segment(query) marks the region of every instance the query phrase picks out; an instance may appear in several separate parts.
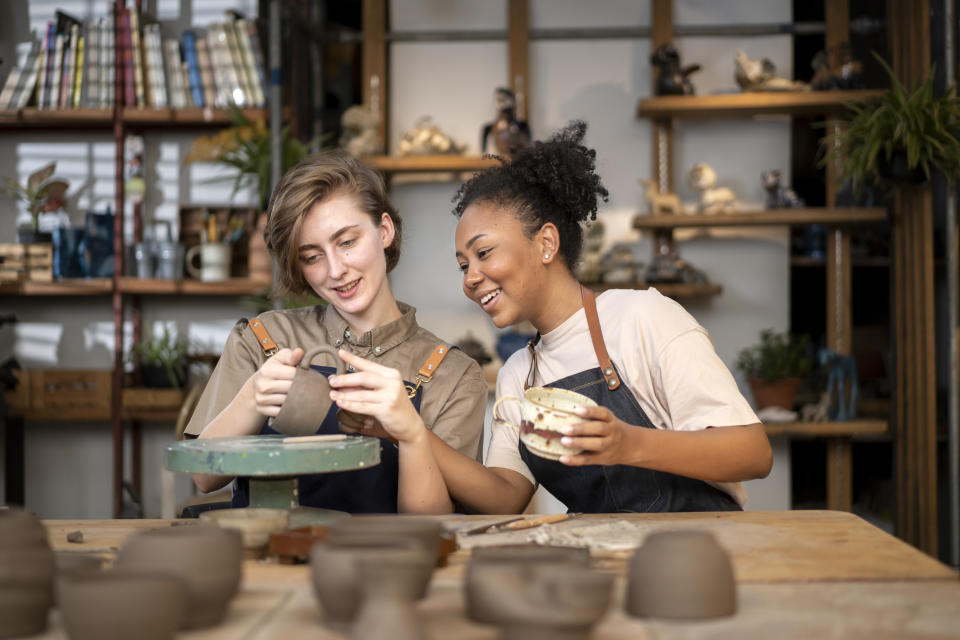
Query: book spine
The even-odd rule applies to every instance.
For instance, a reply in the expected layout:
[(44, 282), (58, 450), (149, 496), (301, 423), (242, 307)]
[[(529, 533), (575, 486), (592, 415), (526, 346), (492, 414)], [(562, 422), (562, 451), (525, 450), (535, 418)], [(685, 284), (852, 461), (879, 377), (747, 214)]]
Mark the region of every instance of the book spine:
[(137, 108), (143, 108), (146, 106), (143, 56), (142, 41), (139, 20), (139, 13), (135, 4), (129, 8), (132, 61), (134, 79), (135, 97), (135, 101)]
[(266, 106), (266, 97), (269, 91), (269, 85), (266, 79), (266, 69), (263, 52), (261, 46), (256, 22), (251, 20), (246, 22), (247, 31), (256, 71), (263, 91), (263, 106)]
[(114, 18), (110, 16), (105, 19), (101, 27), (101, 107), (110, 108), (115, 105), (116, 75), (116, 31)]
[(200, 70), (201, 82), (203, 89), (204, 103), (208, 105), (214, 105), (216, 101), (216, 88), (211, 60), (207, 41), (206, 37), (197, 37), (195, 40), (198, 66)]
[(169, 95), (170, 103), (173, 108), (180, 109), (186, 107), (186, 99), (181, 69), (180, 46), (176, 40), (171, 38), (163, 41), (164, 55), (164, 61), (166, 69), (166, 74), (169, 86)]
[(51, 51), (53, 44), (53, 22), (47, 22), (47, 30), (42, 51), (43, 52), (40, 69), (40, 76), (38, 79), (38, 90), (37, 107), (42, 109), (46, 99), (48, 78), (47, 67), (48, 62), (52, 60)]
[(62, 34), (56, 34), (55, 41), (53, 67), (51, 78), (50, 93), (48, 99), (48, 107), (54, 109), (58, 108), (64, 52), (64, 42), (65, 36)]
[(61, 109), (71, 108), (79, 34), (79, 30), (78, 26), (74, 24), (70, 28), (65, 37), (64, 44), (64, 58), (62, 72), (60, 92), (58, 104)]
[[(124, 92), (122, 98), (122, 105), (129, 107), (136, 107), (136, 96), (131, 35), (130, 13), (128, 9), (120, 8), (120, 25), (117, 44), (120, 48), (123, 67), (122, 71), (123, 85)], [(119, 102), (121, 97), (117, 96)]]
[(26, 68), (22, 86), (19, 90), (16, 100), (15, 109), (21, 109), (27, 106), (37, 84), (44, 58), (44, 54), (41, 43), (37, 40), (30, 60)]
[[(0, 93), (0, 110), (6, 110), (12, 107), (16, 99), (16, 92), (17, 88), (21, 83), (21, 79), (25, 73), (29, 51), (26, 55), (20, 56), (8, 75)], [(23, 45), (17, 45), (19, 49)]]
[(236, 84), (236, 90), (234, 94), (234, 101), (237, 107), (250, 106), (252, 98), (242, 54), (237, 41), (235, 30), (231, 22), (226, 22), (220, 26), (226, 39), (231, 71), (231, 77)]
[(144, 52), (146, 61), (147, 81), (149, 92), (150, 106), (154, 108), (166, 108), (168, 104), (167, 91), (163, 66), (159, 30), (159, 25), (152, 24), (144, 26)]
[(34, 32), (29, 49), (23, 62), (19, 66), (19, 77), (10, 97), (8, 101), (4, 105), (6, 109), (21, 109), (21, 103), (29, 99), (36, 82), (37, 66), (37, 58), (40, 54), (42, 47), (41, 41)]
[(264, 89), (260, 82), (260, 76), (257, 71), (248, 29), (247, 20), (242, 18), (234, 21), (233, 25), (243, 58), (247, 79), (249, 83), (251, 91), (251, 106), (258, 107), (263, 107), (265, 104), (265, 96)]
[(204, 100), (202, 84), (197, 58), (194, 31), (188, 30), (183, 33), (182, 43), (183, 45), (183, 57), (188, 69), (189, 82), (190, 92), (194, 105), (200, 107), (214, 105), (205, 105)]
[(72, 98), (72, 107), (77, 108), (81, 106), (81, 94), (84, 76), (85, 40), (84, 36), (80, 34), (77, 45), (77, 56), (76, 60), (74, 86)]
[(83, 106), (90, 108), (99, 108), (99, 65), (100, 45), (99, 41), (100, 33), (99, 24), (91, 21), (88, 25), (88, 34), (86, 44), (86, 63), (87, 71), (84, 81), (82, 101)]
[(231, 67), (225, 34), (218, 24), (211, 24), (208, 28), (207, 37), (217, 90), (216, 106), (225, 108), (235, 104), (233, 93), (237, 88), (235, 78), (231, 78)]

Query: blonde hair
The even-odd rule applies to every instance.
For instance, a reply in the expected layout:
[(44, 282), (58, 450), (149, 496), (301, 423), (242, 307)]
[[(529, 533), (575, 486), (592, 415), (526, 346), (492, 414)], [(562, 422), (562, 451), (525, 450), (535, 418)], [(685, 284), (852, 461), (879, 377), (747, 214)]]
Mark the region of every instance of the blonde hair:
[(370, 215), (375, 225), (379, 225), (383, 212), (391, 216), (395, 230), (393, 242), (385, 249), (386, 271), (390, 272), (399, 260), (402, 235), (402, 221), (388, 197), (385, 183), (378, 171), (360, 162), (344, 151), (335, 150), (308, 158), (291, 169), (284, 175), (273, 191), (268, 209), (264, 238), (268, 248), (278, 263), (278, 273), (274, 288), (277, 295), (312, 292), (303, 276), (299, 261), (298, 243), (304, 219), (316, 204), (336, 195), (352, 195), (363, 211)]

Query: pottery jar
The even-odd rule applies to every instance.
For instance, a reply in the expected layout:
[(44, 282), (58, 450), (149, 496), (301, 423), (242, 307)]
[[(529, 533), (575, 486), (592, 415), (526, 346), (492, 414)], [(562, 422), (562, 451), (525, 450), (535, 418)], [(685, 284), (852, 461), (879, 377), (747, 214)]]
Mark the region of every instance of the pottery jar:
[(46, 629), (49, 609), (53, 601), (53, 583), (55, 571), (55, 558), (48, 541), (46, 528), (34, 515), (19, 509), (1, 509), (0, 514), (0, 638), (34, 635)]
[(309, 366), (315, 358), (322, 353), (331, 357), (335, 363), (337, 375), (342, 375), (345, 369), (343, 361), (339, 357), (337, 349), (329, 345), (321, 345), (307, 351), (298, 366), (292, 382), (279, 412), (270, 422), (270, 427), (283, 434), (294, 436), (314, 435), (331, 407), (330, 388), (326, 376)]
[(691, 530), (672, 530), (650, 534), (634, 555), (629, 565), (628, 584), (625, 604), (628, 613), (637, 617), (656, 617), (680, 619), (698, 619), (732, 615), (736, 610), (736, 588), (731, 561), (727, 553), (710, 532)]
[(184, 584), (181, 579), (169, 574), (133, 572), (121, 569), (105, 571), (75, 571), (63, 576), (58, 582), (58, 595), (59, 607), (68, 636), (72, 640), (168, 640), (174, 638), (182, 622), (186, 605)]
[(435, 557), (423, 549), (382, 548), (358, 553), (355, 558), (355, 565), (361, 593), (361, 605), (351, 629), (351, 638), (355, 640), (368, 640), (376, 638), (389, 638), (393, 640), (425, 640), (426, 636), (422, 621), (416, 611), (415, 602), (421, 598), (434, 568)]
[(408, 541), (431, 554), (435, 559), (439, 559), (441, 550), (441, 538), (444, 531), (443, 525), (439, 520), (392, 515), (362, 515), (340, 519), (330, 524), (327, 539), (331, 544), (370, 545), (397, 546), (402, 541)]
[(231, 600), (238, 591), (242, 572), (242, 539), (240, 531), (204, 524), (189, 526), (180, 526), (140, 531), (130, 535), (118, 554), (115, 567), (133, 571), (167, 573), (181, 578), (185, 586), (187, 608), (181, 628), (194, 629), (212, 626), (222, 621)]

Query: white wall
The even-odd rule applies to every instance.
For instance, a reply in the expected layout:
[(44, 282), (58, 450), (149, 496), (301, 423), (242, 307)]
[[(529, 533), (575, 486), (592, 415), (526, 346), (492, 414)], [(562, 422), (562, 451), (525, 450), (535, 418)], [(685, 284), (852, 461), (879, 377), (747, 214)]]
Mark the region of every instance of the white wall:
[[(529, 116), (535, 137), (543, 138), (575, 117), (590, 123), (586, 141), (598, 151), (598, 168), (612, 196), (601, 212), (610, 242), (637, 239), (650, 245), (629, 227), (632, 214), (646, 208), (636, 178), (652, 176), (650, 123), (634, 118), (637, 99), (650, 95), (649, 41), (645, 39), (535, 41), (531, 43)], [(420, 115), (429, 114), (439, 126), (477, 153), (481, 127), (494, 116), (493, 89), (507, 83), (507, 54), (505, 42), (397, 43), (391, 46), (389, 77), (391, 148)], [(688, 239), (678, 244), (682, 255), (724, 287), (722, 296), (684, 304), (710, 332), (722, 358), (731, 367), (738, 350), (754, 341), (762, 328), (786, 329), (789, 317), (789, 269), (786, 231), (761, 229)], [(463, 297), (452, 246), (456, 220), (450, 213), (455, 183), (408, 183), (395, 186), (392, 194), (405, 222), (404, 254), (391, 280), (398, 297), (416, 306), (420, 323), (452, 342), (470, 333), (492, 347), (498, 333), (483, 313)], [(27, 506), (45, 517), (109, 517), (111, 509), (111, 437), (109, 424), (77, 425), (30, 423), (26, 431)], [(0, 329), (0, 354), (13, 350), (27, 367), (108, 368), (112, 365), (111, 313), (108, 299), (68, 300), (2, 298), (0, 305), (14, 309), (21, 321), (14, 330)], [(748, 205), (762, 207), (761, 170), (773, 168), (789, 170), (789, 126), (785, 120), (767, 119), (761, 121), (681, 122), (676, 128), (674, 169), (681, 199), (695, 200), (684, 179), (691, 164), (705, 160), (715, 168), (722, 184), (734, 188)], [(109, 134), (69, 133), (0, 135), (0, 175), (25, 175), (49, 157), (70, 158), (71, 185), (90, 185), (73, 206), (75, 222), (86, 207), (112, 199), (113, 163)], [(227, 200), (229, 184), (198, 183), (209, 174), (200, 167), (180, 167), (191, 136), (163, 134), (148, 135), (147, 175), (149, 188), (144, 211), (158, 219), (175, 219), (177, 202)], [(733, 54), (738, 48), (773, 59), (788, 77), (791, 71), (790, 36), (745, 38), (687, 38), (677, 42), (684, 62), (700, 62), (706, 69), (692, 77), (699, 93), (734, 90)], [(506, 28), (506, 1), (390, 0), (390, 14), (395, 30)], [(610, 0), (530, 0), (532, 28), (649, 25), (649, 1)], [(251, 313), (234, 300), (147, 298), (144, 303), (147, 323), (173, 320), (178, 328), (208, 345), (221, 344), (234, 320)], [(790, 2), (675, 0), (674, 16), (682, 24), (790, 21)], [(158, 516), (163, 447), (170, 437), (171, 424), (146, 425), (143, 446), (146, 515)], [(750, 484), (751, 506), (789, 508), (789, 461), (785, 442), (776, 443), (777, 467), (772, 479)], [(28, 13), (4, 2), (0, 9), (0, 49), (30, 26), (43, 25), (57, 6), (66, 8), (71, 2), (33, 2)], [(180, 0), (160, 0), (158, 12), (176, 34), (191, 20), (200, 25), (222, 16), (222, 7), (203, 4), (204, 16), (179, 14)], [(13, 211), (0, 199), (0, 238), (13, 236)], [(179, 500), (189, 493), (189, 480), (177, 478)], [(255, 8), (256, 2), (220, 1), (221, 5)], [(75, 0), (75, 15), (83, 16), (89, 3)], [(543, 501), (537, 510), (556, 509)]]

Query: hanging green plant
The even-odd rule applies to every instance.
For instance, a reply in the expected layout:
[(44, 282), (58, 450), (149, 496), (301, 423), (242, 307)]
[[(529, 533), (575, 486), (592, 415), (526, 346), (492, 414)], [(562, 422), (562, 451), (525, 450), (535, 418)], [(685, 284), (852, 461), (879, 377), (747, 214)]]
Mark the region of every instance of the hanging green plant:
[(952, 189), (960, 167), (960, 99), (953, 88), (940, 95), (935, 95), (933, 85), (934, 69), (930, 70), (924, 81), (910, 91), (901, 83), (887, 62), (874, 53), (890, 80), (890, 89), (874, 101), (852, 104), (848, 106), (853, 115), (844, 129), (837, 135), (828, 134), (820, 139), (820, 167), (836, 161), (839, 165), (841, 183), (849, 181), (854, 190), (875, 182), (889, 182), (905, 178), (929, 180), (934, 171), (942, 172)]

